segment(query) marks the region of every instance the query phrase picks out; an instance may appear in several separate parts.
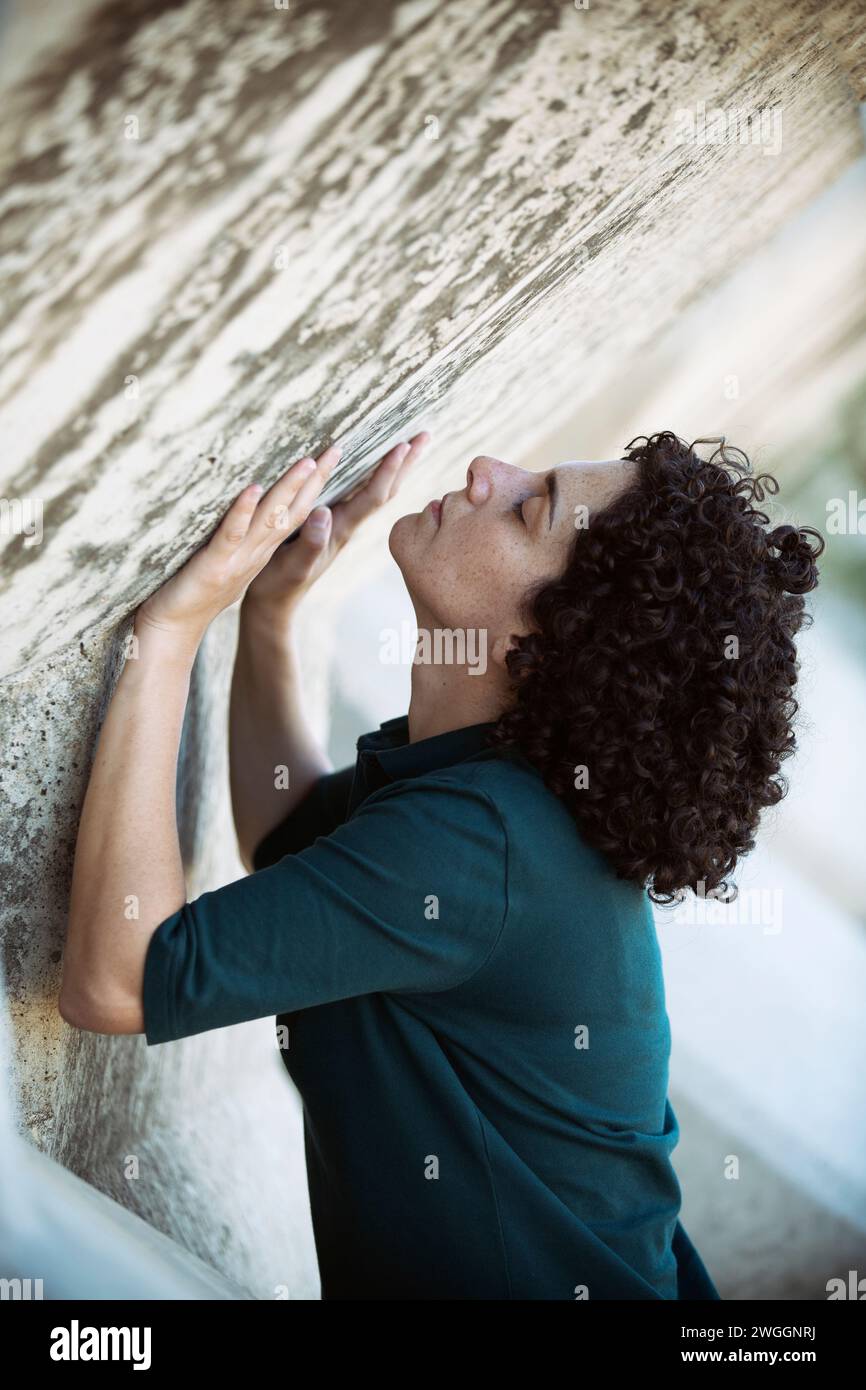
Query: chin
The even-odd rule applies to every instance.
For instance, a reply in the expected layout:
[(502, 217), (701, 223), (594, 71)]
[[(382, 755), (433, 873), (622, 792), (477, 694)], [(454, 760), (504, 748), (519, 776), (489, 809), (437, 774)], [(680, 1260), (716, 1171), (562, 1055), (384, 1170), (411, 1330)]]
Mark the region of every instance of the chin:
[(409, 542), (409, 527), (418, 514), (408, 514), (397, 519), (392, 526), (388, 536), (388, 546), (391, 554), (399, 566), (407, 550)]
[(402, 558), (406, 551), (406, 529), (405, 525), (406, 517), (399, 517), (392, 526), (388, 534), (388, 548), (399, 567), (403, 570)]
[(428, 565), (425, 561), (425, 547), (423, 537), (419, 535), (416, 528), (421, 514), (410, 514), (398, 519), (391, 528), (388, 538), (389, 551), (401, 574), (404, 583), (411, 596), (414, 591), (417, 582), (423, 583), (428, 570)]

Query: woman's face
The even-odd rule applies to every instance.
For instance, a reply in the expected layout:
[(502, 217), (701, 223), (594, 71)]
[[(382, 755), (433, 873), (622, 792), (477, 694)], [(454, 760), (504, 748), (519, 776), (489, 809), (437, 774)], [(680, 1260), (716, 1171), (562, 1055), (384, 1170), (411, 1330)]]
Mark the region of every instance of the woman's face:
[(543, 474), (525, 470), (490, 456), (476, 456), (467, 467), (467, 486), (428, 504), (422, 511), (399, 518), (389, 534), (389, 549), (401, 571), (414, 604), (419, 626), (486, 629), (490, 640), (525, 631), (519, 619), (519, 605), (526, 590), (538, 581), (553, 578), (562, 572), (576, 527), (587, 527), (594, 512), (604, 507), (635, 479), (638, 465), (629, 461), (563, 462)]

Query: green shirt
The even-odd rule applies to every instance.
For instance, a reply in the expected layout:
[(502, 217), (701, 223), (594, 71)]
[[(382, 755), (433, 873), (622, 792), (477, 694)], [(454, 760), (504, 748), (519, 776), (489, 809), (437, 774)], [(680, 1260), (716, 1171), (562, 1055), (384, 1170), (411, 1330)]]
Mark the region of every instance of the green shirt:
[(678, 1219), (682, 1194), (670, 1158), (680, 1132), (667, 1096), (670, 1037), (658, 943), (649, 900), (640, 889), (617, 879), (600, 854), (585, 844), (565, 806), (517, 751), (486, 748), (487, 722), (410, 742), (404, 715), (359, 738), (356, 766), (326, 775), (256, 850), (254, 874), (196, 898), (160, 924), (148, 946), (142, 1002), (148, 1046), (274, 1014), (282, 1058), (302, 1098), (311, 1211), (324, 1299), (717, 1299), (718, 1293)]

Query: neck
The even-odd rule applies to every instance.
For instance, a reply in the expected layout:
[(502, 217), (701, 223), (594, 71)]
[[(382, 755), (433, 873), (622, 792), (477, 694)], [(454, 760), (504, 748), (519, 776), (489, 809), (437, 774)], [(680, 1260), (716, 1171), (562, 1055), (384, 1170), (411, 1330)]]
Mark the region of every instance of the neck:
[(491, 659), (487, 647), (485, 630), (445, 629), (418, 621), (418, 641), (411, 671), (411, 695), (408, 713), (409, 743), (441, 733), (483, 722), (495, 721), (506, 708), (510, 687), (507, 671)]

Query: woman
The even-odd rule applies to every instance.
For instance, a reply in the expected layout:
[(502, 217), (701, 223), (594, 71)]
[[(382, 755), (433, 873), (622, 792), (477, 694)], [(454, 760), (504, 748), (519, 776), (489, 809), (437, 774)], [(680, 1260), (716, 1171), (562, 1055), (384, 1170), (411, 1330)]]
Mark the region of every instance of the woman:
[[(681, 1193), (670, 1159), (679, 1131), (667, 1095), (670, 1034), (650, 899), (670, 902), (683, 891), (726, 892), (738, 856), (751, 847), (760, 811), (784, 794), (778, 766), (793, 748), (795, 637), (822, 544), (813, 531), (776, 527), (755, 507), (774, 480), (750, 477), (745, 457), (722, 447), (707, 462), (669, 432), (634, 442), (621, 460), (561, 464), (542, 477), (484, 455), (469, 464), (466, 488), (396, 521), (388, 541), (412, 599), (420, 631), (483, 635), (485, 665), (415, 661), (408, 713), (359, 738), (356, 766), (334, 771), (307, 731), (299, 711), (294, 608), (361, 519), (391, 496), (428, 436), (390, 451), (366, 485), (332, 508), (311, 510), (338, 452), (296, 464), (264, 497), (247, 487), (206, 546), (136, 612), (136, 659), (127, 662), (108, 710), (83, 809), (76, 854), (60, 1013), (71, 1025), (106, 1033), (144, 1032), (148, 1046), (272, 1014), (283, 1059), (302, 1096), (311, 1205), (324, 1299), (718, 1299), (716, 1288), (678, 1219)], [(247, 877), (187, 903), (174, 812), (176, 757), (191, 667), (207, 623), (243, 594), (230, 731), (232, 802)], [(292, 546), (279, 540), (303, 523)]]

